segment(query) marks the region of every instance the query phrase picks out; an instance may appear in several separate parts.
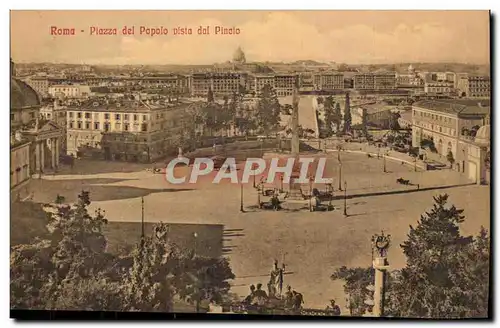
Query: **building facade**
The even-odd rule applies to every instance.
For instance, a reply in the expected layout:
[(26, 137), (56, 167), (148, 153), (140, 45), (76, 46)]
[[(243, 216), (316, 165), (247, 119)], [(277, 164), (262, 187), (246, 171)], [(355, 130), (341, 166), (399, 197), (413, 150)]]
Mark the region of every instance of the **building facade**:
[(451, 81), (441, 80), (443, 81), (434, 81), (426, 82), (424, 86), (424, 92), (429, 95), (449, 95), (453, 94), (455, 90), (454, 87), (454, 83), (455, 82)]
[(459, 92), (460, 96), (468, 98), (490, 98), (491, 92), (491, 86), (490, 77), (486, 76), (481, 76), (459, 75), (457, 82), (457, 88)]
[(396, 74), (392, 72), (380, 72), (378, 73), (359, 73), (354, 75), (354, 89), (363, 90), (392, 90), (396, 88)]
[(56, 98), (70, 98), (83, 99), (91, 97), (91, 91), (89, 85), (69, 84), (67, 85), (53, 85), (48, 88), (48, 92), (51, 97)]
[(59, 163), (59, 149), (61, 142), (62, 130), (54, 123), (44, 120), (40, 115), (41, 100), (39, 94), (27, 84), (11, 77), (10, 110), (11, 140), (11, 191), (18, 193), (20, 186), (28, 183), (33, 173), (37, 173), (42, 174), (47, 166), (53, 170), (57, 170)]
[(109, 101), (90, 100), (81, 106), (69, 107), (67, 111), (67, 153), (74, 156), (91, 157), (108, 160), (119, 160), (137, 162), (151, 162), (168, 154), (172, 149), (172, 144), (182, 126), (181, 121), (182, 113), (186, 106), (182, 104), (170, 104), (158, 101), (143, 101), (139, 99), (129, 100), (121, 99)]
[(344, 74), (339, 72), (322, 72), (314, 75), (314, 90), (335, 90), (344, 89), (345, 85), (344, 84)]
[(239, 73), (231, 72), (229, 73), (198, 73), (192, 74), (190, 83), (191, 87), (191, 95), (195, 97), (206, 97), (210, 88), (215, 96), (229, 96), (235, 93), (239, 93), (246, 85), (247, 75), (246, 73)]
[(455, 99), (449, 100), (427, 100), (414, 103), (412, 107), (412, 143), (414, 147), (420, 147), (423, 140), (432, 141), (437, 152), (443, 161), (447, 161), (448, 154), (451, 153), (454, 160), (454, 168), (460, 172), (465, 174), (475, 182), (481, 181), (483, 175), (482, 170), (483, 165), (475, 159), (484, 158), (483, 150), (478, 150), (477, 146), (472, 138), (463, 134), (463, 130), (469, 130), (476, 126), (479, 127), (484, 125), (490, 112), (490, 107), (489, 102), (479, 103), (475, 101), (471, 101)]

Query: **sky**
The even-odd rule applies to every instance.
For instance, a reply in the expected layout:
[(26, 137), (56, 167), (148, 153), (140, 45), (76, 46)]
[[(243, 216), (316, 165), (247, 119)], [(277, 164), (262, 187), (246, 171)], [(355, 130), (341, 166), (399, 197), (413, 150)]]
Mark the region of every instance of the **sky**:
[[(489, 11), (484, 11), (11, 11), (11, 56), (14, 62), (52, 62), (56, 63), (97, 64), (183, 64), (188, 65), (221, 63), (230, 60), (237, 47), (242, 47), (248, 62), (289, 62), (297, 60), (310, 60), (354, 64), (368, 64), (420, 62), (456, 62), (476, 64), (489, 64)], [(170, 34), (155, 36), (139, 35), (139, 26), (168, 28)], [(215, 26), (239, 28), (240, 35), (214, 35)], [(117, 29), (118, 35), (89, 35), (91, 27)], [(52, 25), (59, 28), (75, 28), (75, 35), (55, 36), (50, 33)], [(192, 28), (193, 35), (172, 35), (175, 27)], [(196, 35), (199, 26), (210, 26), (211, 35)], [(124, 26), (135, 26), (135, 35), (121, 35)]]

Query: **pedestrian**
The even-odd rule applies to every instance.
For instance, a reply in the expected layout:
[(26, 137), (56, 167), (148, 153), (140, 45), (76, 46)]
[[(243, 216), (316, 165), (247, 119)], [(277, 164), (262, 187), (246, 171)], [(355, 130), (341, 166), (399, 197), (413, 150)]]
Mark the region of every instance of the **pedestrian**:
[(250, 287), (250, 294), (245, 298), (244, 303), (249, 304), (251, 304), (253, 300), (255, 292), (255, 285), (252, 284)]
[(330, 304), (331, 305), (327, 306), (326, 311), (330, 313), (333, 316), (339, 316), (341, 315), (341, 311), (340, 308), (336, 303), (334, 299), (332, 299), (330, 300)]
[(268, 295), (267, 294), (264, 290), (260, 289), (262, 288), (262, 284), (260, 283), (258, 283), (256, 287), (256, 289), (254, 293), (254, 301), (251, 303), (261, 306), (265, 305), (268, 299)]
[(302, 307), (302, 305), (304, 302), (302, 294), (295, 291), (293, 291), (294, 303), (294, 307), (293, 305), (294, 310), (300, 310)]

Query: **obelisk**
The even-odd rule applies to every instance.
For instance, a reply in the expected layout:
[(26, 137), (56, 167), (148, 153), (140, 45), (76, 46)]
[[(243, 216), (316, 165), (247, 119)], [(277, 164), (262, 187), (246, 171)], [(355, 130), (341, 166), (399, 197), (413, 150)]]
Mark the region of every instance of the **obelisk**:
[(299, 132), (299, 115), (298, 111), (299, 99), (298, 90), (296, 86), (295, 87), (293, 91), (292, 114), (291, 127), (292, 131), (291, 148), (291, 152), (293, 156), (298, 157), (300, 151), (299, 148), (300, 144), (298, 132)]
[(299, 127), (299, 98), (298, 87), (296, 84), (293, 91), (292, 114), (291, 127), (292, 131), (291, 146), (291, 154), (295, 159), (291, 176), (291, 178), (288, 199), (302, 199), (303, 195), (302, 196), (301, 185), (300, 183), (294, 183), (294, 180), (299, 178), (300, 174), (300, 169), (299, 156), (300, 150)]

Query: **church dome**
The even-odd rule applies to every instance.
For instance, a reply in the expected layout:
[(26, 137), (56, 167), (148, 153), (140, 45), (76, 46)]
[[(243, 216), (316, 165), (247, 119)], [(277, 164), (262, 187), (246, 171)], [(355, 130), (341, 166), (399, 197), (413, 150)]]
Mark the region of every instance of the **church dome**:
[(36, 91), (24, 82), (15, 78), (11, 78), (10, 103), (11, 109), (18, 109), (28, 107), (39, 107), (41, 104), (39, 96)]
[(242, 47), (238, 47), (235, 52), (233, 56), (233, 62), (235, 63), (239, 63), (244, 64), (246, 61), (245, 55), (241, 48)]
[(481, 127), (480, 127), (476, 134), (474, 141), (479, 144), (484, 145), (489, 145), (490, 143), (490, 125), (485, 125)]

